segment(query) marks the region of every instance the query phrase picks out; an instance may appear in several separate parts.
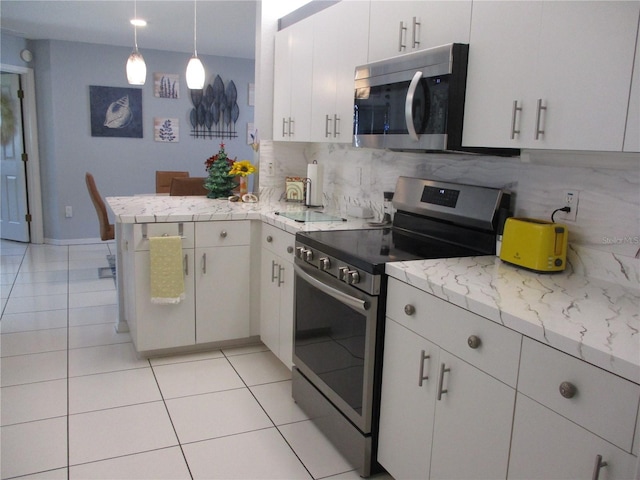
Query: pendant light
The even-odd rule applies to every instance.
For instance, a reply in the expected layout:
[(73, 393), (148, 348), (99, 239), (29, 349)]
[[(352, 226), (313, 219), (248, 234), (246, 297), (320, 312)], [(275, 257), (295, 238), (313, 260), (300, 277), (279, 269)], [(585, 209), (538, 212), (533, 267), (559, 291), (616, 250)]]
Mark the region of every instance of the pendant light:
[(134, 49), (127, 60), (126, 69), (128, 83), (132, 85), (144, 85), (146, 80), (146, 65), (143, 57), (138, 50), (137, 41), (137, 26), (140, 22), (137, 17), (137, 10), (136, 1), (134, 0), (134, 18), (131, 22), (134, 26)]
[(189, 61), (186, 70), (186, 80), (188, 88), (194, 90), (203, 89), (205, 81), (205, 72), (203, 64), (197, 56), (196, 41), (196, 37), (197, 31), (196, 27), (197, 23), (196, 0), (194, 0), (194, 54)]

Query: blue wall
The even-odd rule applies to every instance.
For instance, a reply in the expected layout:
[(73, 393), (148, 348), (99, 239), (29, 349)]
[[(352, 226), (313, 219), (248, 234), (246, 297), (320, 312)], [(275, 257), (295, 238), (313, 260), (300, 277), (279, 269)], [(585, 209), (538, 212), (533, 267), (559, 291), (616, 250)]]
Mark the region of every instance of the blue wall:
[[(253, 107), (248, 105), (248, 84), (254, 82), (254, 61), (227, 57), (201, 56), (207, 75), (207, 82), (212, 83), (216, 75), (220, 75), (225, 85), (232, 79), (237, 87), (240, 114), (236, 127), (238, 139), (195, 139), (190, 136), (189, 113), (192, 106), (184, 75), (189, 54), (141, 49), (147, 65), (147, 81), (142, 88), (143, 122), (143, 138), (108, 138), (91, 136), (89, 101), (89, 85), (128, 87), (124, 65), (132, 49), (84, 43), (45, 40), (28, 42), (35, 58), (32, 63), (35, 73), (43, 198), (44, 236), (46, 240), (60, 241), (98, 237), (97, 219), (87, 192), (84, 179), (85, 172), (93, 172), (102, 197), (155, 192), (155, 170), (188, 170), (192, 176), (205, 176), (204, 160), (218, 152), (222, 140), (230, 157), (253, 160), (253, 152), (246, 142), (247, 123), (253, 123)], [(180, 99), (168, 99), (153, 97), (153, 72), (180, 74)], [(153, 117), (179, 118), (180, 142), (166, 143), (153, 141)], [(73, 206), (73, 218), (64, 218), (66, 205)], [(5, 53), (5, 35), (3, 35), (3, 64)], [(15, 48), (23, 48), (20, 42), (15, 42)]]

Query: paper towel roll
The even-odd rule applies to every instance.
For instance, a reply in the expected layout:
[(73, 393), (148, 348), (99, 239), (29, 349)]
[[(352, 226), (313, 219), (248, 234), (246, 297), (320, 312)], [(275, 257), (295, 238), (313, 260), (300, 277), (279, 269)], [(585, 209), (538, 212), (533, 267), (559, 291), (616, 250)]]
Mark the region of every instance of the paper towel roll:
[(307, 177), (309, 181), (306, 194), (306, 205), (315, 206), (323, 206), (323, 171), (322, 166), (315, 162), (307, 165)]

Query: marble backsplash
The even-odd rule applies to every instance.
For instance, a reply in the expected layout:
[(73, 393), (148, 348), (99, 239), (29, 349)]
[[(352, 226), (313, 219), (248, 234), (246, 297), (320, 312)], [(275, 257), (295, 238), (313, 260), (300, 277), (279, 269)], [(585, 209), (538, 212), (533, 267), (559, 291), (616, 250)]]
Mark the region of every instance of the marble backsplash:
[[(571, 189), (580, 192), (576, 222), (564, 221), (559, 213), (554, 220), (567, 224), (570, 233), (568, 259), (571, 272), (618, 283), (640, 289), (640, 157), (636, 155), (602, 153), (525, 151), (521, 157), (505, 158), (463, 154), (430, 154), (354, 148), (349, 145), (314, 143), (292, 143), (261, 141), (259, 156), (259, 186), (262, 200), (278, 200), (284, 196), (284, 176), (306, 176), (306, 164), (316, 161), (324, 166), (324, 191), (325, 207), (345, 215), (348, 205), (371, 207), (379, 219), (382, 214), (383, 192), (394, 190), (398, 176), (409, 176), (503, 188), (510, 191), (514, 199), (514, 215), (549, 220), (552, 212), (563, 206), (564, 190)], [(266, 167), (272, 160), (275, 174), (268, 177)]]

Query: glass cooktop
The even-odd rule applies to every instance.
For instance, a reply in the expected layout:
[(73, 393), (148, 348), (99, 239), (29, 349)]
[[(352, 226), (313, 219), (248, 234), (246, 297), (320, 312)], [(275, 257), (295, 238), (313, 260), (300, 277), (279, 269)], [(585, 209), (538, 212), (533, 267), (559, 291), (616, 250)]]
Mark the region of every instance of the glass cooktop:
[(297, 232), (297, 240), (312, 248), (340, 259), (347, 263), (370, 273), (384, 273), (384, 264), (389, 262), (482, 255), (479, 251), (440, 240), (423, 236), (413, 235), (390, 228), (359, 230), (340, 230), (305, 232)]

